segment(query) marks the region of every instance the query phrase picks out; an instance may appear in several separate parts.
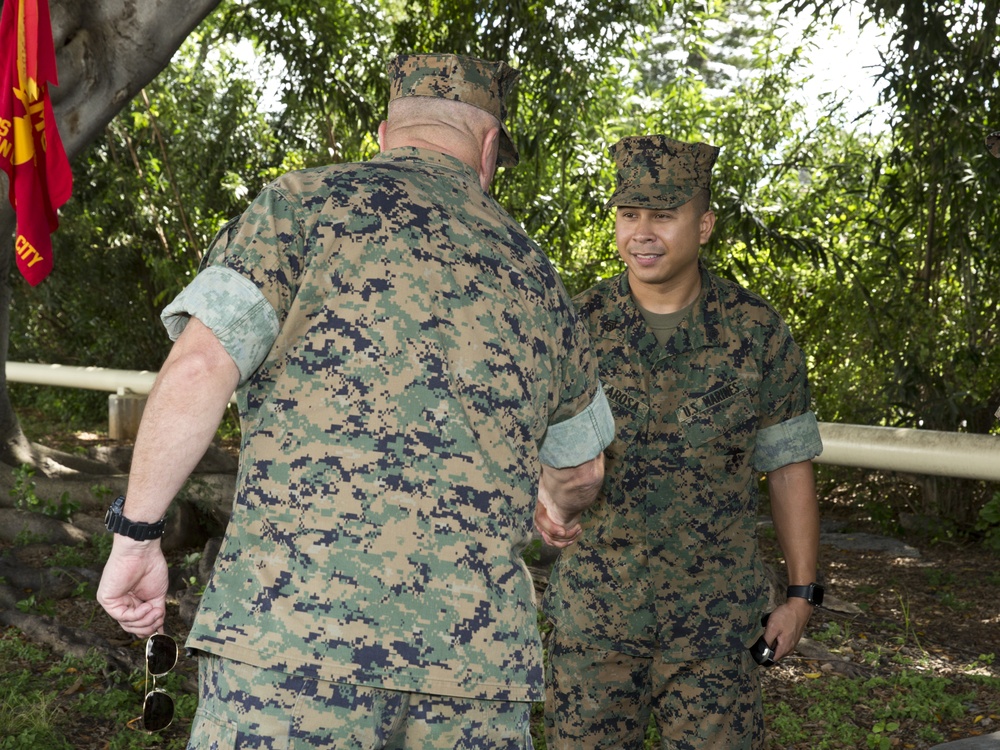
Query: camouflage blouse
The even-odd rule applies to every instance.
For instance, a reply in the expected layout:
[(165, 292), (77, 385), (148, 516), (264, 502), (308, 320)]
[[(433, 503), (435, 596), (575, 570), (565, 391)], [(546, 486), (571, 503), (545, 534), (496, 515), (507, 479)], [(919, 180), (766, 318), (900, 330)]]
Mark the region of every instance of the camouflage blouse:
[(575, 300), (590, 330), (602, 380), (616, 418), (616, 440), (605, 454), (607, 460), (604, 493), (588, 514), (582, 541), (562, 552), (542, 604), (563, 634), (605, 648), (644, 657), (658, 647), (668, 661), (709, 658), (738, 650), (759, 631), (759, 618), (767, 604), (765, 579), (755, 537), (760, 473), (819, 455), (821, 447), (817, 423), (810, 409), (804, 357), (777, 313), (763, 299), (702, 269), (702, 294), (664, 347), (658, 346), (631, 297), (626, 274), (601, 282)]
[[(234, 358), (243, 375), (237, 394), (242, 421), (242, 452), (232, 519), (187, 645), (238, 661), (322, 679), (391, 689), (499, 700), (539, 700), (543, 669), (532, 582), (519, 553), (530, 538), (540, 462), (546, 449), (578, 464), (597, 455), (611, 441), (612, 419), (600, 388), (588, 336), (548, 258), (480, 186), (476, 172), (450, 156), (404, 147), (365, 162), (290, 173), (265, 188), (244, 214), (221, 231), (195, 280), (163, 314), (173, 336), (191, 315), (208, 325)], [(549, 446), (550, 424), (566, 428), (558, 446)]]

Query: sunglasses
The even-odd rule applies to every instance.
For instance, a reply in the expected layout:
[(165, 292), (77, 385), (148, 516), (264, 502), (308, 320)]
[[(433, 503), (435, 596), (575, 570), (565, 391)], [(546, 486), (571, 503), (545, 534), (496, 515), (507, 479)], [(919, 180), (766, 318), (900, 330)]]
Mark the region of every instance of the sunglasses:
[[(177, 663), (178, 649), (175, 641), (170, 636), (158, 633), (149, 637), (146, 643), (145, 653), (146, 677), (142, 715), (128, 722), (128, 727), (141, 729), (147, 732), (155, 732), (163, 730), (171, 724), (174, 714), (174, 701), (168, 693), (156, 686), (156, 678), (165, 676)], [(152, 677), (152, 690), (148, 687)]]

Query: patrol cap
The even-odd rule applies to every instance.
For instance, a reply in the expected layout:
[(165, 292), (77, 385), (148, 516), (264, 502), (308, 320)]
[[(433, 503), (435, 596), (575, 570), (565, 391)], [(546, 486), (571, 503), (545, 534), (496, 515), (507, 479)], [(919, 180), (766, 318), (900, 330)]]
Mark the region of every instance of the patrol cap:
[(621, 206), (668, 209), (680, 206), (692, 199), (700, 189), (709, 189), (711, 184), (711, 172), (720, 151), (718, 147), (703, 143), (685, 143), (660, 135), (624, 137), (609, 149), (617, 168), (617, 188), (604, 207)]
[(452, 54), (402, 54), (389, 61), (388, 71), (390, 82), (390, 102), (403, 96), (419, 96), (436, 97), (466, 103), (485, 111), (497, 118), (500, 123), (499, 146), (497, 161), (498, 166), (516, 166), (519, 161), (519, 156), (504, 122), (507, 112), (505, 98), (521, 74), (503, 62), (493, 62)]

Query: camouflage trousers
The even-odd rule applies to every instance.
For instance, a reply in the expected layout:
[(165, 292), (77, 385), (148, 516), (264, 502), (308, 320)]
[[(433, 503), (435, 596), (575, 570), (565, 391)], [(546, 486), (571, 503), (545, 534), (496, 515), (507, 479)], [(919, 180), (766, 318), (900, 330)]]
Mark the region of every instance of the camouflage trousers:
[(546, 680), (545, 732), (548, 750), (585, 750), (603, 748), (642, 750), (650, 715), (655, 716), (663, 750), (763, 750), (764, 730), (759, 674), (749, 653), (734, 654), (702, 661), (667, 663), (657, 657), (634, 657), (619, 652), (596, 649), (560, 636), (557, 627), (549, 635)]
[(199, 702), (187, 748), (191, 750), (423, 750), (487, 749), (492, 750), (532, 750), (530, 731), (530, 703), (475, 700), (345, 685), (268, 670), (199, 652)]

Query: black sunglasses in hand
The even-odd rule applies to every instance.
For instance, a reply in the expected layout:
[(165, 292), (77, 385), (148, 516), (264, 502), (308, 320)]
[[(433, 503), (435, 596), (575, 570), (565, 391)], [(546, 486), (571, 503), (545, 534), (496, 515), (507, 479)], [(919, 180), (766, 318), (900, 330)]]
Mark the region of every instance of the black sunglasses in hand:
[[(164, 634), (156, 633), (147, 639), (145, 651), (146, 679), (142, 715), (128, 722), (128, 727), (141, 729), (147, 732), (155, 732), (163, 730), (171, 724), (174, 714), (174, 701), (168, 693), (156, 686), (156, 678), (165, 676), (177, 664), (178, 648), (173, 638)], [(148, 687), (152, 677), (152, 690)]]

